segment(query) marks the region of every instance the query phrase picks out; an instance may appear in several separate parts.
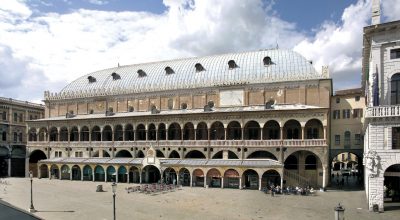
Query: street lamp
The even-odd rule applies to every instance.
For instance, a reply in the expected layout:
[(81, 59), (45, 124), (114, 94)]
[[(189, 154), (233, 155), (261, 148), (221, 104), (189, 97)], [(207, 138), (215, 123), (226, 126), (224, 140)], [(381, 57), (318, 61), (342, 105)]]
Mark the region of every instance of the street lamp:
[(31, 170), (29, 173), (30, 180), (31, 186), (30, 184), (31, 188), (30, 186), (31, 191), (30, 196), (31, 194), (31, 201), (29, 211), (31, 213), (37, 212), (36, 211), (33, 205), (33, 193), (32, 189), (33, 181), (33, 174)]
[(339, 203), (337, 207), (334, 208), (335, 214), (335, 220), (344, 220), (344, 212), (345, 210), (340, 203)]
[(116, 220), (116, 214), (115, 201), (116, 193), (117, 185), (114, 181), (111, 186), (112, 186), (113, 198), (113, 219)]

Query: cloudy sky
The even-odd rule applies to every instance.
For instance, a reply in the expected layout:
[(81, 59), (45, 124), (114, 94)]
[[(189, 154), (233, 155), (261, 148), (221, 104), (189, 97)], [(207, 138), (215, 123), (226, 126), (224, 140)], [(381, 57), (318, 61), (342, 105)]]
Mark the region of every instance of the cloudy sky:
[[(43, 97), (43, 91), (58, 92), (71, 81), (85, 74), (106, 68), (122, 65), (186, 57), (201, 56), (220, 53), (245, 51), (279, 47), (293, 49), (312, 61), (319, 72), (322, 65), (329, 65), (335, 89), (342, 89), (360, 86), (362, 35), (362, 27), (370, 24), (371, 0), (310, 0), (304, 1), (280, 0), (119, 0), (0, 0), (0, 96), (39, 102)], [(382, 21), (391, 21), (400, 19), (400, 7), (399, 0), (383, 0), (382, 7), (383, 14)]]

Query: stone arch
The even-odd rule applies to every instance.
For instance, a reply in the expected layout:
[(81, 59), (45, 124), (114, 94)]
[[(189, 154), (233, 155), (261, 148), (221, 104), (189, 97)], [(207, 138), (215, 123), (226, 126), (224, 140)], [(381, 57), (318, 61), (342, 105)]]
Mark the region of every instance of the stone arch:
[(167, 184), (173, 184), (175, 183), (176, 185), (177, 178), (177, 174), (175, 170), (176, 169), (174, 169), (170, 167), (169, 167), (165, 169), (163, 173), (164, 182)]
[(267, 159), (278, 160), (275, 155), (268, 151), (264, 150), (258, 150), (253, 152), (247, 156), (247, 159)]
[(75, 142), (79, 141), (79, 132), (77, 127), (75, 126), (73, 126), (70, 131), (70, 137), (69, 137), (71, 142)]
[(224, 140), (225, 138), (225, 131), (223, 123), (219, 121), (216, 121), (212, 123), (210, 127), (210, 140)]
[(105, 125), (102, 131), (102, 141), (112, 141), (112, 136), (113, 132), (111, 127), (110, 125), (106, 125), (106, 127)]
[(156, 152), (156, 157), (161, 158), (165, 158), (165, 156), (163, 152), (161, 150), (157, 149)]
[(173, 123), (169, 125), (168, 132), (168, 140), (181, 140), (181, 126), (177, 123)]
[(120, 166), (118, 169), (118, 182), (126, 183), (128, 179), (128, 172), (125, 166)]
[(34, 128), (30, 128), (28, 136), (28, 141), (37, 141), (37, 132), (36, 128), (32, 127)]
[(125, 126), (125, 141), (134, 141), (134, 131), (133, 126), (132, 124), (128, 124), (126, 125)]
[(180, 158), (180, 157), (179, 153), (175, 150), (171, 151), (171, 153), (169, 154), (169, 158)]
[[(389, 163), (386, 169), (383, 169), (383, 174), (384, 178), (383, 183), (384, 189), (386, 189), (383, 193), (382, 199), (386, 204), (385, 211), (399, 209), (399, 203), (395, 203), (399, 201), (400, 201), (400, 161), (393, 161), (393, 163)], [(390, 207), (389, 206), (389, 202), (390, 204), (391, 202)]]
[(283, 138), (286, 139), (301, 139), (302, 137), (302, 130), (300, 122), (294, 119), (289, 119), (291, 120), (286, 121), (283, 128)]
[(58, 141), (58, 129), (55, 127), (51, 127), (49, 131), (50, 131), (49, 137), (49, 141), (53, 142)]
[(83, 126), (81, 129), (80, 134), (80, 141), (89, 141), (89, 137), (90, 133), (89, 128), (87, 126)]
[(258, 122), (252, 120), (247, 122), (244, 127), (244, 139), (247, 140), (260, 140), (261, 138), (261, 131), (260, 126)]
[(72, 175), (72, 180), (80, 180), (82, 179), (82, 175), (81, 168), (77, 165), (73, 165), (71, 169)]
[(101, 131), (99, 126), (94, 126), (91, 130), (91, 141), (101, 141)]
[(394, 71), (391, 75), (390, 80), (390, 103), (391, 105), (395, 105), (400, 104), (400, 70), (395, 72)]
[[(212, 159), (223, 159), (224, 154), (224, 150), (221, 150), (216, 152), (212, 155)], [(227, 159), (239, 159), (237, 154), (232, 151), (228, 150), (226, 150), (227, 154)]]
[(323, 125), (321, 121), (317, 119), (311, 119), (306, 122), (304, 130), (305, 132), (305, 138), (308, 139), (323, 139), (324, 130)]
[(235, 169), (231, 168), (232, 169), (227, 169), (224, 173), (224, 187), (229, 188), (234, 188), (238, 189), (240, 184), (240, 176), (239, 172)]
[(61, 142), (65, 142), (68, 141), (68, 128), (66, 127), (62, 127), (60, 130), (60, 140)]
[(258, 172), (252, 169), (247, 169), (243, 172), (242, 179), (242, 184), (243, 184), (245, 189), (259, 189), (259, 176)]
[(133, 166), (129, 168), (129, 182), (132, 183), (140, 183), (140, 171), (138, 167)]
[(200, 159), (204, 159), (206, 158), (205, 154), (198, 150), (192, 150), (188, 152), (187, 152), (185, 156), (185, 158)]
[(31, 152), (29, 158), (29, 170), (33, 172), (32, 173), (33, 177), (39, 177), (38, 172), (37, 165), (38, 161), (47, 159), (47, 157), (45, 153), (41, 150), (38, 149)]
[(241, 124), (237, 121), (231, 121), (227, 126), (227, 140), (241, 140), (242, 138), (242, 133)]
[(206, 176), (207, 180), (206, 181), (208, 186), (211, 187), (216, 187), (220, 188), (222, 183), (221, 180), (221, 173), (218, 169), (214, 168), (210, 168), (212, 169), (209, 169)]
[(197, 124), (196, 129), (196, 140), (208, 140), (208, 127), (206, 123), (205, 122), (201, 122)]
[(84, 181), (93, 181), (93, 170), (91, 166), (89, 165), (85, 165), (82, 170), (82, 175), (84, 176), (82, 176)]
[(114, 129), (114, 141), (123, 141), (123, 129), (122, 125), (119, 124), (115, 126)]
[(159, 169), (156, 166), (152, 165), (146, 165), (142, 170), (142, 182), (147, 183), (156, 183), (160, 181), (161, 177), (161, 173)]
[(145, 141), (146, 139), (146, 129), (144, 124), (138, 124), (136, 128), (136, 137), (137, 139), (135, 140), (141, 141)]
[(51, 165), (50, 169), (51, 177), (57, 179), (61, 178), (60, 177), (60, 173), (59, 168), (56, 164), (52, 164), (54, 165)]
[(166, 140), (166, 125), (164, 123), (160, 123), (158, 126), (158, 140)]
[(280, 139), (281, 134), (280, 133), (280, 127), (279, 123), (275, 120), (270, 120), (266, 123), (264, 124), (263, 131), (263, 139), (266, 140), (276, 140)]
[(106, 172), (107, 173), (106, 176), (106, 181), (109, 182), (116, 182), (116, 177), (117, 173), (116, 172), (116, 168), (113, 166), (111, 165), (107, 167)]
[(281, 176), (279, 172), (273, 169), (268, 169), (270, 170), (265, 171), (262, 176), (262, 187), (279, 186), (280, 186), (281, 182)]
[(43, 127), (41, 129), (40, 127), (39, 134), (39, 141), (46, 141), (47, 139), (47, 128)]
[(183, 140), (194, 140), (195, 138), (195, 131), (193, 123), (189, 122), (188, 122), (184, 125), (183, 134)]
[(197, 168), (193, 170), (192, 175), (193, 186), (197, 186), (202, 187), (206, 186), (204, 184), (204, 179), (205, 177), (204, 172), (201, 168)]
[(152, 123), (148, 125), (148, 140), (156, 140), (157, 131), (156, 130), (156, 126)]
[(123, 149), (119, 151), (118, 151), (115, 156), (115, 157), (119, 158), (117, 157), (128, 158), (132, 158), (132, 154), (127, 150)]
[(96, 167), (95, 165), (94, 172), (94, 181), (100, 181), (104, 182), (105, 180), (105, 173), (104, 169), (101, 165), (97, 165)]
[(191, 179), (191, 175), (190, 171), (186, 168), (181, 168), (179, 171), (179, 183), (177, 184), (181, 184), (183, 186), (190, 186)]
[(70, 167), (67, 165), (65, 164), (61, 166), (61, 179), (64, 180), (69, 180), (70, 178)]

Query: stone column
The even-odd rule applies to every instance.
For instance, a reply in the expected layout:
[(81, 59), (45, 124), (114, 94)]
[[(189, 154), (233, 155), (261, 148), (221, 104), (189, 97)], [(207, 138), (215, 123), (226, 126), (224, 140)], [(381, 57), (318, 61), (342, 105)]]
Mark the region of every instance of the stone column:
[(282, 192), (283, 192), (284, 182), (283, 184), (284, 173), (282, 169), (282, 172), (280, 182)]
[(51, 170), (52, 169), (48, 168), (48, 178), (51, 179)]
[(224, 140), (227, 140), (227, 128), (224, 128), (224, 132), (225, 132), (224, 136)]
[(327, 128), (325, 125), (323, 128), (323, 137), (325, 141), (327, 138)]
[(72, 182), (72, 169), (69, 169), (70, 175), (70, 179)]
[(280, 139), (282, 142), (284, 135), (283, 127), (280, 127)]
[(190, 178), (190, 187), (194, 186), (193, 185), (193, 176), (191, 174), (189, 180)]
[(127, 175), (127, 182), (129, 185), (130, 181), (130, 171), (129, 173), (130, 168), (128, 166)]
[(140, 170), (139, 175), (139, 181), (141, 185), (142, 183), (142, 172)]
[(83, 180), (83, 169), (80, 168), (81, 180), (82, 182)]
[(107, 170), (105, 168), (105, 175), (104, 173), (105, 177), (105, 182), (107, 182)]
[(8, 175), (10, 178), (11, 174), (11, 158), (9, 158), (8, 160), (7, 158), (8, 170)]
[(116, 173), (115, 178), (115, 182), (118, 183), (119, 181), (118, 173), (118, 169), (116, 169), (116, 171), (115, 175)]
[(302, 134), (301, 135), (302, 140), (306, 139), (305, 138), (305, 127), (302, 126), (301, 129)]
[(327, 179), (328, 177), (327, 172), (328, 174), (328, 169), (325, 167), (323, 167), (323, 173), (322, 182), (322, 186), (324, 189), (327, 185), (327, 181), (328, 183)]
[(207, 176), (205, 174), (204, 179), (204, 187), (206, 187), (207, 183)]
[(259, 191), (263, 190), (262, 189), (262, 177), (259, 177)]
[(179, 185), (180, 177), (178, 172), (176, 175), (176, 184)]
[(95, 168), (92, 168), (92, 180), (94, 183), (95, 179)]
[(239, 189), (242, 189), (243, 188), (242, 183), (242, 178), (244, 177), (240, 177), (239, 180)]
[(221, 180), (221, 187), (223, 190), (224, 186), (224, 177), (222, 175)]

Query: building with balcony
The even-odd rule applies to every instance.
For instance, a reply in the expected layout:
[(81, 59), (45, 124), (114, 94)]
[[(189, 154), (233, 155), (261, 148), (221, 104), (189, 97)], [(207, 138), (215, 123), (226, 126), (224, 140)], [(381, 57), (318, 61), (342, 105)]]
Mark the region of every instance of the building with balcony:
[(328, 119), (332, 83), (326, 67), (320, 72), (316, 71), (310, 62), (299, 54), (289, 50), (273, 49), (217, 55), (123, 66), (102, 70), (85, 75), (72, 82), (58, 93), (45, 92), (45, 118), (29, 122), (29, 142), (30, 166), (35, 176), (86, 181), (111, 181), (135, 183), (176, 182), (188, 186), (245, 188), (260, 189), (269, 185), (314, 186), (325, 187), (329, 176)]
[(400, 113), (400, 21), (396, 21), (385, 23), (380, 23), (380, 12), (379, 1), (373, 1), (372, 14), (372, 25), (364, 28), (363, 69), (363, 85), (365, 86), (367, 94), (367, 105), (365, 117), (365, 153), (364, 157), (365, 171), (365, 187), (370, 210), (377, 210), (382, 211), (395, 202), (400, 200)]
[(44, 106), (38, 104), (7, 98), (0, 97), (0, 177), (12, 176), (15, 177), (22, 177), (26, 176), (29, 157), (26, 152), (27, 134), (27, 126), (26, 121), (31, 120), (39, 119), (44, 117)]
[(365, 103), (365, 97), (361, 88), (357, 88), (353, 89), (341, 90), (335, 92), (331, 99), (331, 113), (330, 124), (331, 128), (330, 157), (332, 163), (331, 168), (335, 171), (347, 168), (357, 169), (361, 173), (363, 170), (362, 166), (363, 150), (364, 146), (363, 139), (364, 135), (363, 130)]

